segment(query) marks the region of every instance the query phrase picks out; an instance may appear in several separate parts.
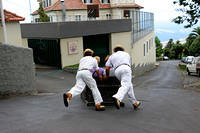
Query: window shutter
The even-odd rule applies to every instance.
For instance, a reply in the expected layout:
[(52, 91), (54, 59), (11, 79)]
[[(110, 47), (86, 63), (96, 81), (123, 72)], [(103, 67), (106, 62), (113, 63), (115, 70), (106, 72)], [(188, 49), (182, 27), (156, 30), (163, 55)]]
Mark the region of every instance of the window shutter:
[(99, 17), (99, 6), (97, 5), (87, 5), (87, 9), (88, 15), (89, 18), (94, 17)]

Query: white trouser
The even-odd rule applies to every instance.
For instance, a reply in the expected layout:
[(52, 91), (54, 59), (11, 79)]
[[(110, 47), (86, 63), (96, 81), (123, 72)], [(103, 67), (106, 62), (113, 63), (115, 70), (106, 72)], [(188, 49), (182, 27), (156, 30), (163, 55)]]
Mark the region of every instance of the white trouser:
[(96, 83), (97, 82), (93, 79), (92, 74), (89, 70), (81, 70), (83, 71), (78, 71), (76, 77), (76, 82), (75, 86), (71, 88), (71, 90), (67, 93), (71, 93), (73, 98), (75, 96), (80, 94), (81, 94), (81, 93), (84, 89), (86, 85), (91, 89), (93, 96), (95, 104), (97, 104), (103, 102), (101, 95), (97, 87)]
[(121, 83), (121, 87), (119, 88), (117, 93), (114, 95), (112, 96), (114, 97), (121, 101), (122, 101), (125, 95), (128, 94), (128, 97), (130, 101), (132, 104), (136, 103), (137, 100), (136, 100), (133, 88), (132, 81), (132, 72), (130, 67), (126, 65), (122, 65), (118, 67), (115, 71), (115, 75)]

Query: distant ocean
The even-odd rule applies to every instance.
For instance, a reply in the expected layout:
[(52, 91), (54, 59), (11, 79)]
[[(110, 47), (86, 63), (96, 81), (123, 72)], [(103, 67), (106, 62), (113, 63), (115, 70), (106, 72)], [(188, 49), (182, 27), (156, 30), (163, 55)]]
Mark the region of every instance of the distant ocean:
[(181, 42), (185, 42), (184, 41), (195, 27), (189, 28), (184, 28), (184, 25), (179, 25), (172, 22), (168, 22), (170, 23), (155, 23), (155, 35), (159, 38), (161, 42), (165, 43), (169, 41), (169, 39), (173, 38), (171, 39), (175, 40), (180, 40)]

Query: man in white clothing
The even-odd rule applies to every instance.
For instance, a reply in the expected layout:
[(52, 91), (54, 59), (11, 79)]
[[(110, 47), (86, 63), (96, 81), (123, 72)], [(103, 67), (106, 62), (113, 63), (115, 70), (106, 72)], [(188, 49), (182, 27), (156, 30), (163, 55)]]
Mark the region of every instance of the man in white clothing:
[(102, 77), (99, 73), (98, 68), (99, 70), (98, 64), (96, 59), (92, 57), (92, 56), (94, 52), (90, 49), (86, 49), (83, 54), (84, 54), (84, 56), (80, 61), (78, 71), (76, 77), (76, 82), (75, 86), (71, 88), (71, 90), (66, 93), (63, 94), (63, 98), (65, 106), (68, 107), (68, 103), (70, 99), (77, 95), (81, 94), (81, 93), (84, 89), (86, 85), (91, 89), (93, 96), (95, 104), (95, 107), (96, 111), (104, 111), (105, 109), (105, 107), (100, 104), (103, 102), (103, 101), (100, 93), (97, 87), (96, 82), (93, 78), (92, 76), (91, 69), (95, 69), (97, 74), (100, 79), (102, 79)]
[(120, 82), (121, 82), (121, 86), (118, 90), (118, 92), (114, 95), (113, 96), (114, 102), (117, 109), (120, 109), (120, 103), (123, 99), (126, 94), (128, 94), (128, 97), (134, 108), (135, 109), (137, 109), (141, 103), (140, 102), (136, 100), (133, 88), (132, 81), (131, 61), (131, 59), (130, 55), (126, 52), (124, 52), (124, 48), (123, 47), (119, 45), (120, 46), (116, 46), (113, 50), (115, 52), (111, 55), (106, 63), (106, 79), (109, 75), (110, 68), (113, 68), (115, 72), (115, 75)]

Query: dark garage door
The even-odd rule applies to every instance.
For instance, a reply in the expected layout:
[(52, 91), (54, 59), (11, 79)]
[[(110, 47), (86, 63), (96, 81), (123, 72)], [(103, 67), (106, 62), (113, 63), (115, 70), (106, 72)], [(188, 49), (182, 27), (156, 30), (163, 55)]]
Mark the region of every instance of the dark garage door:
[(54, 66), (60, 68), (61, 68), (61, 60), (60, 47), (60, 43), (59, 39), (28, 39), (28, 46), (33, 49), (34, 62), (37, 64), (41, 64), (45, 65)]
[(93, 50), (94, 50), (95, 54), (95, 56), (100, 56), (101, 60), (99, 67), (100, 66), (104, 66), (105, 63), (104, 62), (105, 57), (109, 54), (109, 34), (103, 34), (101, 35), (96, 35), (88, 36), (84, 36), (83, 39), (84, 49), (89, 48)]

